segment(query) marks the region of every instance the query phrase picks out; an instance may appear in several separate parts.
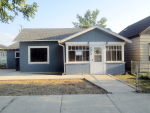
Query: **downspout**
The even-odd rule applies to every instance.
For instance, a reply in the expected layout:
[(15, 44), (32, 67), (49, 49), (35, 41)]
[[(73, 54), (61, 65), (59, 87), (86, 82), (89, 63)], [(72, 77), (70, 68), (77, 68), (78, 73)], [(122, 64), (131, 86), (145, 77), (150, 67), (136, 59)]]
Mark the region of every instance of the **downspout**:
[(63, 57), (64, 69), (64, 73), (61, 74), (64, 75), (66, 74), (65, 69), (65, 46), (61, 44), (60, 45), (60, 41), (58, 41), (58, 44), (63, 47)]

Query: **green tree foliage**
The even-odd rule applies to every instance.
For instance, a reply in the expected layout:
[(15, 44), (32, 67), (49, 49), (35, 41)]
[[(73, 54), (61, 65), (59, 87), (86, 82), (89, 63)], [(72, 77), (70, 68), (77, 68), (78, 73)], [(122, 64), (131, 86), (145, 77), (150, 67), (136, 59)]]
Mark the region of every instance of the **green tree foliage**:
[(29, 20), (27, 21), (31, 21), (29, 19), (30, 17), (33, 18), (35, 17), (35, 12), (37, 12), (37, 8), (38, 6), (36, 2), (35, 2), (32, 4), (31, 5), (27, 4), (26, 0), (0, 0), (0, 21), (3, 23), (8, 23), (8, 21), (12, 21), (13, 22), (15, 18), (18, 14), (19, 12), (23, 14), (23, 18)]
[(76, 22), (72, 22), (74, 26), (74, 27), (79, 28), (88, 28), (96, 25), (104, 27), (106, 27), (106, 24), (105, 24), (107, 20), (106, 17), (102, 17), (99, 21), (95, 21), (97, 20), (97, 16), (98, 16), (100, 11), (97, 9), (95, 9), (97, 10), (92, 12), (92, 14), (90, 10), (87, 10), (85, 14), (84, 13), (84, 17), (83, 17), (78, 14), (77, 13), (77, 18), (79, 22), (80, 23)]

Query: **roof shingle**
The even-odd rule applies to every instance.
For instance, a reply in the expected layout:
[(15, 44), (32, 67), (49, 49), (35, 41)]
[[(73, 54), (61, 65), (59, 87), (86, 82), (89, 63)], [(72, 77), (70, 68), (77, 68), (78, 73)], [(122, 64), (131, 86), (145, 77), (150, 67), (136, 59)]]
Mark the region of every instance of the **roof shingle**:
[(119, 33), (121, 35), (130, 39), (131, 38), (138, 35), (143, 31), (150, 26), (150, 16), (149, 16), (145, 18), (127, 27)]
[(25, 41), (40, 40), (54, 40), (58, 41), (56, 40), (61, 40), (72, 35), (81, 31), (85, 30), (85, 28), (67, 28), (51, 29), (29, 29), (25, 28), (27, 29), (23, 29), (17, 36), (13, 41)]

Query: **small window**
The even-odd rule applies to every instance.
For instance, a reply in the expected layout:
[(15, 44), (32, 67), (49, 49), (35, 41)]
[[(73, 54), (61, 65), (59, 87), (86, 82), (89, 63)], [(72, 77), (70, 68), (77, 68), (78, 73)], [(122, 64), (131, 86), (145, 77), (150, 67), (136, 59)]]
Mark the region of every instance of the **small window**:
[(19, 51), (15, 51), (15, 58), (20, 58), (20, 52)]
[(89, 61), (89, 46), (68, 46), (68, 59), (69, 57), (68, 61), (71, 62), (84, 62), (82, 61), (86, 62), (84, 61)]
[(49, 64), (49, 46), (29, 46), (28, 49), (28, 55), (29, 53), (28, 59), (28, 63), (31, 64)]
[(122, 61), (122, 46), (117, 46), (115, 45), (111, 46), (113, 45), (110, 46), (106, 46), (106, 61)]

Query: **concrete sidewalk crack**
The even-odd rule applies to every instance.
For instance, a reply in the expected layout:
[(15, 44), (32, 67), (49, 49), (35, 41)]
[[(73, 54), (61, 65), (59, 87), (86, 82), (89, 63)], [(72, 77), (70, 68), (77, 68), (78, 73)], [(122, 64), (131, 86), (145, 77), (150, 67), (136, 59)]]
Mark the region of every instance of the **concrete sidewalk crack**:
[(11, 100), (8, 104), (9, 105), (7, 105), (1, 109), (3, 110), (0, 111), (0, 113), (13, 102), (17, 97), (15, 97), (15, 98)]
[(61, 113), (62, 104), (63, 96), (64, 95), (62, 95), (60, 108), (60, 113)]
[(121, 113), (122, 113), (119, 109), (111, 99), (107, 94), (106, 94), (111, 101), (119, 111)]

